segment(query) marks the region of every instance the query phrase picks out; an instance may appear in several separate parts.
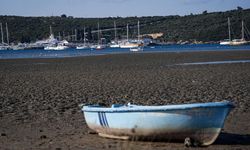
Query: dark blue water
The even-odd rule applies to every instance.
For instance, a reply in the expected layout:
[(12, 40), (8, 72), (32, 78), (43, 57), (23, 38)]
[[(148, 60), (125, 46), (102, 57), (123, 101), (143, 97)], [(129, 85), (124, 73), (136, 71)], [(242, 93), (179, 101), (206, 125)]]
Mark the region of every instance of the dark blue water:
[[(69, 49), (60, 51), (56, 51), (50, 50), (52, 51), (44, 50), (15, 50), (17, 51), (11, 50), (0, 50), (0, 59), (7, 59), (28, 58), (58, 58), (71, 57), (99, 55), (113, 54), (122, 53), (136, 53), (134, 52), (130, 52), (130, 50), (128, 49), (112, 48), (105, 48), (107, 49), (99, 50), (87, 49), (83, 50)], [(144, 47), (144, 51), (138, 53), (145, 53), (164, 52), (181, 52), (202, 51), (219, 51), (240, 50), (250, 50), (250, 45), (238, 46), (222, 46), (218, 44), (195, 44), (191, 45), (166, 45), (162, 46)]]

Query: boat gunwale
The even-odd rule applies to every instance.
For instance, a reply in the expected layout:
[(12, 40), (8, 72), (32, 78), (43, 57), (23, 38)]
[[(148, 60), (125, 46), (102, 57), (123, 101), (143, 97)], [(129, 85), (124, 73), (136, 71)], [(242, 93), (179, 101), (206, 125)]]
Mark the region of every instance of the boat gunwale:
[(96, 105), (91, 105), (83, 106), (82, 109), (83, 112), (98, 112), (117, 113), (136, 112), (160, 112), (178, 110), (187, 110), (199, 108), (213, 108), (211, 107), (218, 108), (233, 108), (235, 107), (231, 102), (227, 101), (223, 101), (221, 102), (211, 102), (203, 103), (185, 104), (168, 105), (156, 106), (151, 106), (133, 105), (121, 105), (121, 107), (114, 107), (116, 108), (108, 107), (104, 107)]

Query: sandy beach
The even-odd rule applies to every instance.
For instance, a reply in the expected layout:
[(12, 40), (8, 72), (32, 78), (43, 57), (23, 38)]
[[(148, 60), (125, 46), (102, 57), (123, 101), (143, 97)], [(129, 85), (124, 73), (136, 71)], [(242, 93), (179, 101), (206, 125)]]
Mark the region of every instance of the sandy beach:
[(130, 54), (121, 54), (53, 59), (18, 59), (0, 60), (0, 149), (6, 150), (33, 149), (77, 150), (84, 149), (90, 150), (101, 149), (109, 149), (113, 150), (120, 149), (144, 149), (148, 150), (185, 149), (183, 143), (178, 143), (166, 141), (126, 141), (101, 138), (96, 134), (90, 134), (79, 105), (83, 103), (86, 104), (95, 104), (97, 103), (109, 105), (113, 103), (119, 103), (124, 104), (130, 102), (135, 104), (152, 105), (178, 104), (200, 102), (211, 102), (225, 100), (230, 100), (235, 104), (236, 108), (231, 112), (226, 121), (222, 132), (215, 143), (204, 149), (250, 149), (250, 63), (215, 64), (205, 65), (182, 65), (183, 63), (217, 61), (236, 60), (250, 60), (250, 51), (213, 51), (209, 52), (160, 53)]

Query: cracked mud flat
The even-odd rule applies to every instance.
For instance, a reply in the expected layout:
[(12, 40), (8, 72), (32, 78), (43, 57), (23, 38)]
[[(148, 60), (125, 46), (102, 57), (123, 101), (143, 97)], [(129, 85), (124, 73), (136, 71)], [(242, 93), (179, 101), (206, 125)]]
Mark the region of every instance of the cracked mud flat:
[(249, 108), (250, 104), (250, 63), (215, 64), (193, 65), (175, 65), (183, 63), (237, 60), (250, 60), (250, 51), (224, 51), (222, 52), (195, 52), (173, 53), (137, 54), (124, 54), (70, 58), (54, 59), (34, 59), (0, 60), (0, 149), (53, 149), (57, 150), (72, 149), (156, 149), (162, 150), (169, 149), (184, 149), (183, 143), (178, 143), (166, 141), (127, 141), (108, 139), (102, 138), (95, 134), (88, 134), (89, 130), (78, 105), (82, 103), (90, 103), (94, 104), (99, 103), (109, 105), (113, 103), (120, 103), (124, 104), (130, 102), (135, 104), (152, 105), (180, 104), (184, 103), (205, 102), (220, 101), (225, 99), (231, 100), (237, 107), (231, 112), (226, 121), (222, 132), (216, 142), (205, 149), (250, 149), (250, 112)]

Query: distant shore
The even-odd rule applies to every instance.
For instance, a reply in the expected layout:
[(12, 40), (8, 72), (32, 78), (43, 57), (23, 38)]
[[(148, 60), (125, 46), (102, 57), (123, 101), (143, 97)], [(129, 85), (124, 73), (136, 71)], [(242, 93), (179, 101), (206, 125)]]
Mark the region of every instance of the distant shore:
[(185, 103), (206, 102), (228, 100), (232, 101), (236, 107), (229, 116), (225, 123), (224, 129), (215, 143), (205, 149), (250, 149), (250, 128), (249, 124), (250, 116), (250, 96), (249, 92), (250, 86), (250, 63), (217, 64), (197, 65), (174, 65), (185, 63), (236, 60), (250, 60), (250, 50), (242, 50), (238, 51), (211, 51), (178, 53), (174, 52), (164, 53), (144, 53), (94, 56), (51, 59), (0, 59), (0, 149), (99, 149), (155, 149), (159, 150), (168, 149), (184, 149), (183, 143), (174, 143), (167, 141), (151, 142), (153, 141), (122, 141), (102, 138), (95, 134), (90, 134), (79, 105), (83, 103), (104, 103), (108, 105), (115, 103), (130, 103), (149, 105), (181, 104)]
[[(4, 39), (3, 42), (10, 43), (29, 43), (48, 38), (50, 33), (53, 31), (56, 38), (66, 40), (70, 42), (84, 42), (84, 27), (86, 30), (86, 37), (89, 43), (97, 43), (98, 23), (102, 34), (101, 38), (105, 38), (105, 41), (109, 42), (115, 39), (114, 24), (116, 22), (117, 32), (117, 38), (126, 38), (127, 22), (129, 26), (129, 38), (136, 37), (138, 32), (134, 30), (137, 26), (138, 21), (140, 21), (140, 34), (146, 38), (152, 38), (159, 42), (168, 43), (178, 43), (182, 44), (189, 43), (196, 43), (217, 42), (228, 38), (228, 26), (227, 28), (228, 17), (231, 17), (233, 36), (235, 38), (240, 38), (241, 28), (240, 29), (242, 18), (246, 22), (246, 26), (249, 30), (249, 22), (247, 22), (250, 18), (250, 9), (248, 8), (244, 9), (239, 6), (237, 9), (220, 12), (208, 12), (204, 10), (204, 12), (199, 14), (191, 14), (183, 16), (176, 15), (164, 16), (149, 16), (111, 17), (97, 18), (99, 17), (91, 18), (75, 18), (72, 16), (68, 16), (64, 14), (60, 16), (44, 16), (39, 17), (31, 16), (27, 17), (21, 16), (16, 16), (0, 15), (0, 19), (5, 29), (8, 23), (9, 29), (9, 40)], [(4, 37), (8, 36), (7, 35), (4, 30)], [(51, 27), (53, 30), (50, 30), (50, 25)]]

